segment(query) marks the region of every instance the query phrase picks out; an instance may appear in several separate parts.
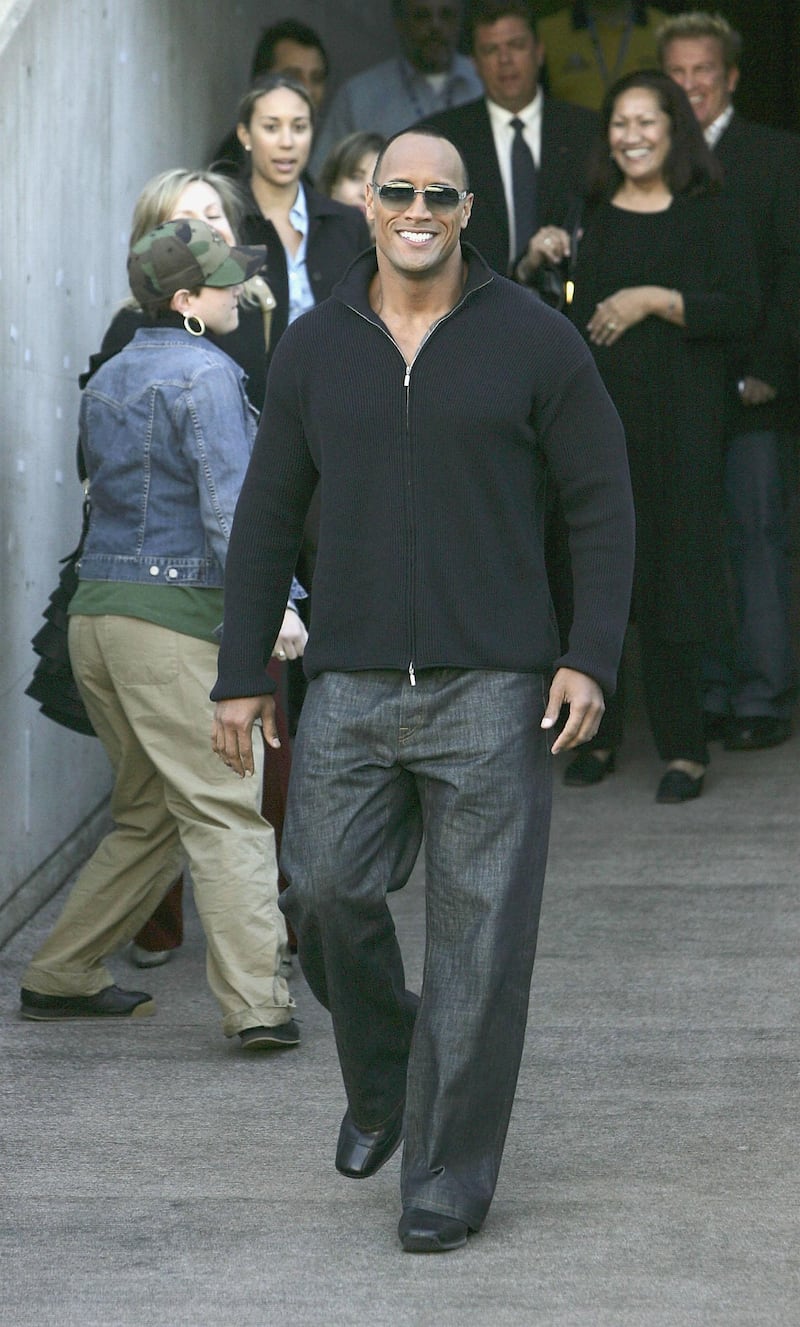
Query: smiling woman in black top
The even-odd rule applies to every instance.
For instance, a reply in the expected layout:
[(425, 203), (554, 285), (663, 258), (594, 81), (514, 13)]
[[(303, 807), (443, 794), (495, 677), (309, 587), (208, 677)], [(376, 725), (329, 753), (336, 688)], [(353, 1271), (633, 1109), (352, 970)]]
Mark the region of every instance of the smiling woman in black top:
[[(574, 321), (586, 337), (626, 431), (637, 524), (634, 613), (638, 627), (645, 703), (656, 746), (667, 767), (656, 794), (660, 802), (682, 802), (700, 795), (708, 754), (703, 724), (701, 661), (706, 643), (724, 630), (726, 619), (725, 563), (722, 536), (722, 461), (726, 343), (746, 334), (758, 312), (749, 241), (742, 224), (718, 188), (719, 172), (682, 89), (661, 73), (644, 71), (621, 78), (605, 97), (591, 195), (575, 264)], [(564, 778), (572, 785), (597, 783), (610, 768), (623, 731), (619, 695), (610, 702), (596, 737), (575, 757)], [(541, 244), (568, 254), (571, 238), (549, 227)]]

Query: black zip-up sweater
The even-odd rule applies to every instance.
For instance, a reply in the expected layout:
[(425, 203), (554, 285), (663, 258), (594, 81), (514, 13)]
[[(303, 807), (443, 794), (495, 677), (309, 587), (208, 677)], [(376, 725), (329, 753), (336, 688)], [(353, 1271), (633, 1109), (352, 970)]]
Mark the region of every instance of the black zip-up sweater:
[[(611, 692), (627, 622), (633, 558), (633, 514), (623, 429), (583, 340), (565, 318), (490, 269), (471, 246), (463, 245), (469, 271), (462, 296), (452, 311), (433, 326), (410, 367), (367, 299), (376, 264), (374, 250), (359, 256), (327, 300), (291, 325), (275, 351), (258, 436), (235, 516), (226, 567), (224, 627), (214, 699), (258, 695), (274, 689), (264, 670), (282, 619), (310, 495), (320, 477), (320, 532), (305, 669), (310, 678), (326, 670), (401, 669), (410, 675), (429, 667), (551, 672), (560, 664), (586, 672)], [(544, 566), (543, 523), (546, 467), (558, 487), (569, 527), (576, 607), (568, 651), (561, 656)]]

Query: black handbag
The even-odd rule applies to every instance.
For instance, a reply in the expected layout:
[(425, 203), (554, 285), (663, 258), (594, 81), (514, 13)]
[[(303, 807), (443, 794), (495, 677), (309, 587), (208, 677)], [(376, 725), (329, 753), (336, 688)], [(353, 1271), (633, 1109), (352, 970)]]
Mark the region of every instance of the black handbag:
[(90, 736), (96, 736), (79, 691), (71, 666), (68, 647), (68, 606), (78, 586), (77, 564), (81, 556), (89, 526), (90, 505), (88, 483), (84, 482), (84, 499), (81, 537), (76, 548), (61, 561), (62, 570), (56, 587), (44, 612), (45, 624), (32, 640), (33, 649), (39, 657), (32, 679), (25, 692), (38, 703), (41, 711), (48, 718), (74, 731)]
[(537, 271), (533, 284), (544, 302), (561, 312), (568, 311), (574, 297), (574, 275), (579, 243), (582, 236), (582, 222), (583, 200), (576, 197), (570, 206), (563, 228), (570, 234), (571, 242), (570, 256), (558, 264), (543, 263)]

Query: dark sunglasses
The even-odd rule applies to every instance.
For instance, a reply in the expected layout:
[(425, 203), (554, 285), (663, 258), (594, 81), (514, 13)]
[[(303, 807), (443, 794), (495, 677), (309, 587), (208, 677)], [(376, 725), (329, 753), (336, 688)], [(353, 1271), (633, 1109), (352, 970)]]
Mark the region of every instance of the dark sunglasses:
[(374, 190), (384, 206), (391, 210), (401, 210), (412, 205), (415, 195), (422, 195), (427, 209), (432, 212), (444, 212), (454, 210), (467, 196), (468, 190), (459, 191), (453, 186), (432, 185), (422, 189), (414, 189), (411, 185), (402, 183), (389, 183), (381, 185), (374, 185)]

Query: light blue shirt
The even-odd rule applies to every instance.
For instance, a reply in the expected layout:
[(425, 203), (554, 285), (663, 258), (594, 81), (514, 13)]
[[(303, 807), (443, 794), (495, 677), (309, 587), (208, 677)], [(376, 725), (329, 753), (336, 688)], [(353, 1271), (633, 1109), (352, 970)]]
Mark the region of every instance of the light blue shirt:
[(355, 131), (372, 131), (388, 137), (440, 111), (464, 104), (483, 95), (484, 89), (471, 61), (462, 55), (455, 54), (449, 71), (446, 75), (430, 79), (416, 69), (403, 56), (393, 58), (353, 76), (338, 89), (315, 139), (310, 165), (312, 176), (316, 176), (330, 150), (347, 135)]
[(295, 254), (285, 248), (289, 291), (289, 300), (288, 323), (290, 324), (303, 313), (314, 307), (315, 299), (309, 280), (306, 263), (306, 254), (309, 223), (307, 204), (303, 186), (299, 184), (296, 200), (289, 213), (290, 222), (294, 230), (301, 234), (301, 242)]

